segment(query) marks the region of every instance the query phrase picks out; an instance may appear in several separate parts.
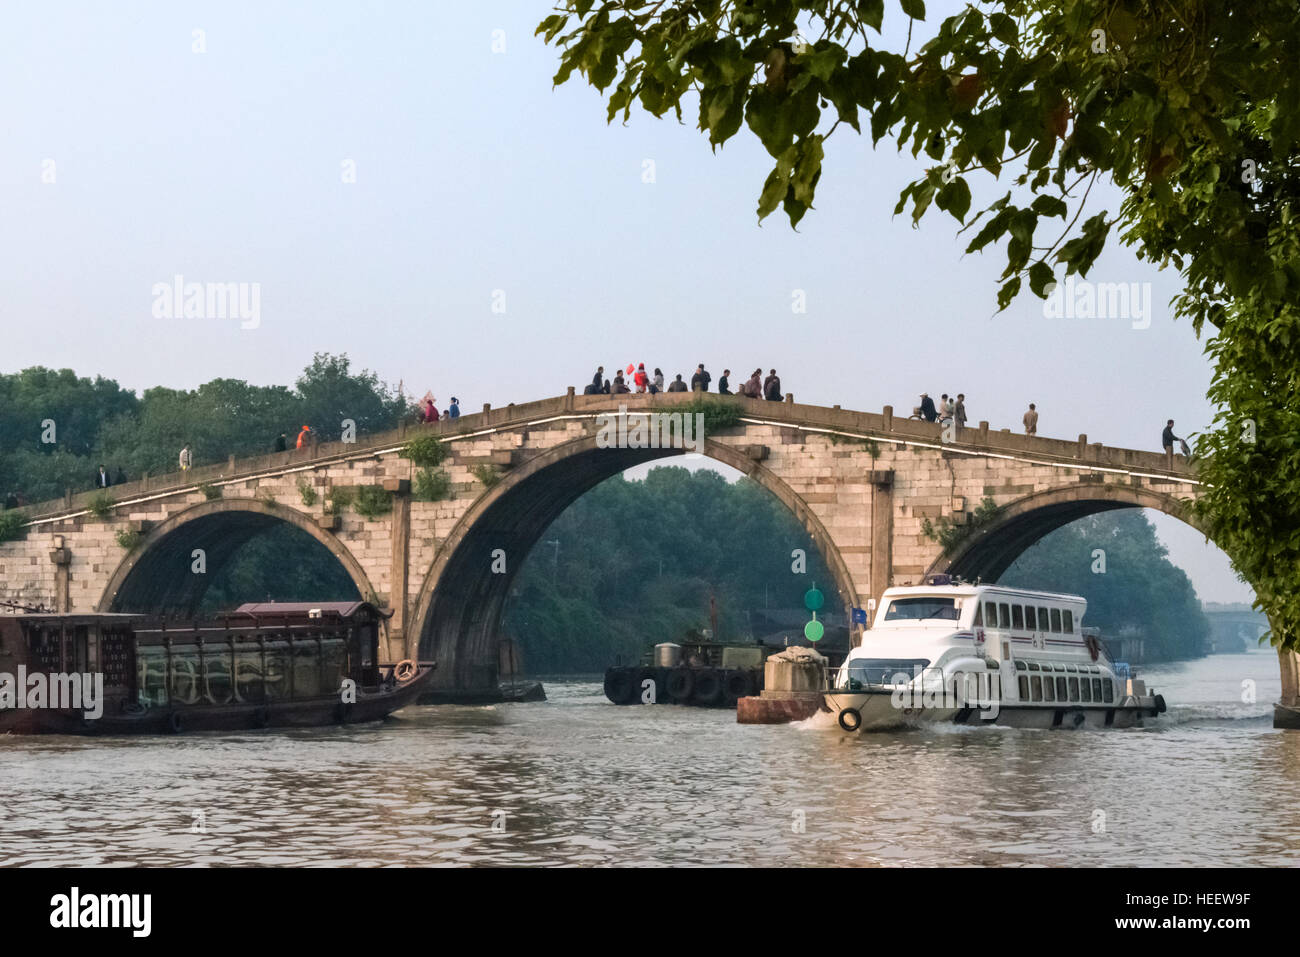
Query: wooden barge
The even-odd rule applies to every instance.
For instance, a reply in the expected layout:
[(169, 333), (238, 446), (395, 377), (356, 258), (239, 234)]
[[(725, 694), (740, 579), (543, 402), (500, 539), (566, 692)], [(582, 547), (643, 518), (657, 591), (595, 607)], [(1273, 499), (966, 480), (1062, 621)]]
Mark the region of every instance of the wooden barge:
[(428, 687), (436, 664), (406, 661), (386, 665), (378, 662), (379, 632), (384, 613), (371, 603), (252, 603), (211, 620), (186, 624), (141, 614), (64, 614), (36, 611), (0, 616), (0, 733), (125, 734), (315, 726), (376, 721), (413, 702)]

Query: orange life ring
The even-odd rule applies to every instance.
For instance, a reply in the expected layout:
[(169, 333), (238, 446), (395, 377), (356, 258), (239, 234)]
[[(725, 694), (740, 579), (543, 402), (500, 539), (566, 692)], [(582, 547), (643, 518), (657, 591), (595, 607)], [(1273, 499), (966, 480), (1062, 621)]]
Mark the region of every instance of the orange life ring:
[(404, 682), (409, 680), (414, 677), (418, 670), (417, 665), (411, 659), (404, 659), (396, 664), (393, 670), (393, 674), (397, 681)]

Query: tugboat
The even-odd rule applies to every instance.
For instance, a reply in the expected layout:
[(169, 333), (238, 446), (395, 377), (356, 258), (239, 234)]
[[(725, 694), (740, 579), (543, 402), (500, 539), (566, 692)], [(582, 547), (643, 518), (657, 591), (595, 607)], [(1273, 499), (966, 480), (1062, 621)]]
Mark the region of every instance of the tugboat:
[(943, 575), (931, 577), (925, 586), (889, 588), (881, 596), (873, 625), (838, 670), (824, 701), (843, 731), (886, 729), (935, 723), (988, 724), (1038, 728), (1127, 728), (1166, 712), (1165, 701), (1128, 672), (1127, 666), (1111, 661), (1097, 636), (1081, 628), (1087, 602), (1079, 596), (964, 583)]
[(407, 660), (383, 666), (378, 661), (379, 623), (386, 615), (371, 603), (252, 603), (210, 621), (185, 624), (143, 614), (84, 614), (25, 609), (16, 614), (0, 614), (0, 733), (124, 734), (314, 726), (375, 721), (412, 702), (428, 685), (437, 664)]

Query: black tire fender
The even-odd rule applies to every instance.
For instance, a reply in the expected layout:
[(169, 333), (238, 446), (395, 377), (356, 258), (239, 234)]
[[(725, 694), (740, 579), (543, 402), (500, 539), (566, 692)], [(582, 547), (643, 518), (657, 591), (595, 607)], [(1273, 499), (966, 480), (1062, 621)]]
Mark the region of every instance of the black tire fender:
[(860, 711), (854, 708), (846, 708), (840, 711), (837, 720), (841, 729), (847, 732), (855, 732), (861, 727), (862, 719)]
[(710, 669), (701, 671), (696, 677), (692, 700), (697, 704), (704, 705), (711, 705), (717, 702), (721, 696), (723, 691), (722, 682), (717, 671)]
[(678, 701), (685, 701), (690, 698), (694, 688), (694, 675), (691, 669), (687, 667), (676, 667), (670, 671), (666, 683), (666, 690), (669, 696)]

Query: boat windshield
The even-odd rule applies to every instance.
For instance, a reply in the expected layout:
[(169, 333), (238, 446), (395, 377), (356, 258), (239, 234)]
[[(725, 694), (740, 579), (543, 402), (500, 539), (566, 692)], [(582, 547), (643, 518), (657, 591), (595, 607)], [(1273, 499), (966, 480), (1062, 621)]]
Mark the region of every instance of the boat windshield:
[(891, 601), (885, 615), (884, 621), (899, 620), (919, 620), (923, 619), (958, 620), (960, 613), (953, 598), (933, 597), (923, 596), (919, 597), (897, 598)]
[(849, 660), (844, 686), (849, 690), (861, 690), (869, 685), (889, 685), (910, 682), (920, 675), (929, 664), (929, 659), (861, 659)]

